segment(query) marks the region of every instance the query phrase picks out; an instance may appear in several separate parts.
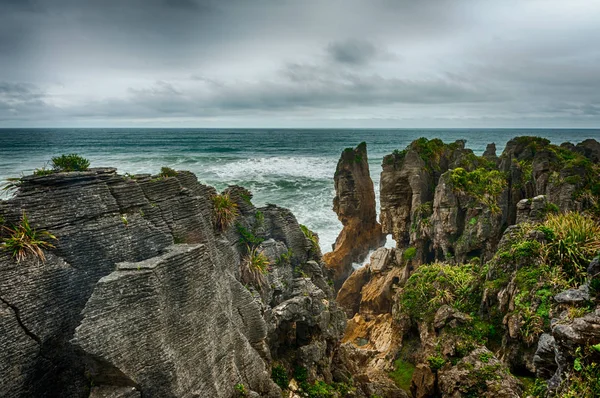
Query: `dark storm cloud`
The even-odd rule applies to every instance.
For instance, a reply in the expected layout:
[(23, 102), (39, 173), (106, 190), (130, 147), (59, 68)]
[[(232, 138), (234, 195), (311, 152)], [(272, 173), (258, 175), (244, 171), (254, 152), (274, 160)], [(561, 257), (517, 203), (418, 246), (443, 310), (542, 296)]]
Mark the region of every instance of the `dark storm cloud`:
[(505, 123), (557, 120), (564, 124), (591, 125), (600, 121), (600, 47), (593, 45), (600, 40), (600, 27), (594, 17), (600, 10), (600, 6), (581, 0), (566, 1), (542, 0), (494, 2), (470, 0), (443, 0), (427, 2), (380, 0), (281, 1), (207, 0), (0, 0), (0, 115), (0, 125), (57, 124), (85, 125), (91, 120), (125, 124), (139, 122), (163, 124), (185, 119), (198, 124), (217, 118), (223, 125), (249, 120), (266, 126), (285, 117), (300, 126), (307, 116), (328, 125), (346, 119), (413, 121), (434, 126), (457, 120)]

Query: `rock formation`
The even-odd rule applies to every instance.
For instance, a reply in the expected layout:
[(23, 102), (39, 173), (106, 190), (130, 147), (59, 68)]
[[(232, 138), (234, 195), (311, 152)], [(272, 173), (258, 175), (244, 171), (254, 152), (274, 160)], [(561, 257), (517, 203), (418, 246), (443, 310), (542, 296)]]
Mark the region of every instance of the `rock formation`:
[[(338, 368), (353, 368), (361, 385), (387, 392), (385, 379), (393, 379), (399, 387), (416, 397), (502, 396), (507, 397), (531, 396), (545, 397), (546, 393), (573, 396), (596, 396), (600, 389), (594, 382), (597, 369), (600, 333), (597, 293), (600, 289), (598, 260), (590, 264), (587, 283), (576, 285), (583, 275), (581, 266), (561, 260), (558, 241), (563, 239), (575, 246), (570, 234), (573, 228), (586, 228), (590, 236), (596, 235), (598, 207), (600, 202), (599, 169), (594, 160), (599, 145), (592, 139), (580, 144), (556, 146), (541, 138), (519, 137), (510, 141), (500, 157), (496, 157), (495, 146), (489, 145), (483, 157), (476, 156), (460, 141), (449, 145), (437, 140), (421, 139), (383, 159), (381, 182), (381, 219), (383, 231), (392, 234), (397, 243), (396, 249), (379, 249), (371, 258), (371, 263), (353, 273), (338, 291), (338, 302), (345, 308), (349, 321), (337, 356)], [(600, 239), (584, 238), (576, 243), (580, 251), (589, 239), (596, 241), (588, 253), (600, 249)], [(514, 375), (539, 378), (534, 383), (524, 385)]]
[[(213, 188), (199, 184), (193, 174), (179, 171), (174, 178), (144, 175), (120, 176), (112, 169), (91, 169), (87, 171), (23, 177), (13, 198), (0, 203), (0, 218), (8, 225), (18, 224), (25, 213), (35, 228), (49, 231), (57, 236), (56, 248), (48, 251), (46, 263), (30, 257), (18, 264), (6, 251), (0, 251), (0, 364), (0, 396), (121, 397), (159, 396), (164, 397), (235, 397), (242, 388), (248, 396), (281, 397), (281, 388), (270, 378), (274, 364), (290, 372), (297, 366), (306, 370), (305, 383), (321, 380), (332, 382), (331, 355), (345, 327), (345, 314), (335, 305), (329, 275), (290, 211), (272, 205), (257, 210), (251, 203), (251, 193), (237, 186), (227, 189), (241, 212), (235, 223), (222, 233), (213, 226)], [(268, 271), (253, 274), (257, 279), (242, 283), (242, 275), (251, 247), (268, 258)]]
[(352, 271), (352, 263), (362, 261), (369, 251), (383, 245), (385, 237), (381, 232), (381, 227), (376, 219), (376, 208), (374, 188), (369, 172), (366, 143), (362, 142), (355, 148), (348, 148), (343, 151), (334, 175), (336, 195), (333, 202), (333, 208), (343, 225), (343, 229), (337, 238), (332, 251), (324, 255), (324, 260), (328, 267), (334, 271), (334, 285), (337, 290)]

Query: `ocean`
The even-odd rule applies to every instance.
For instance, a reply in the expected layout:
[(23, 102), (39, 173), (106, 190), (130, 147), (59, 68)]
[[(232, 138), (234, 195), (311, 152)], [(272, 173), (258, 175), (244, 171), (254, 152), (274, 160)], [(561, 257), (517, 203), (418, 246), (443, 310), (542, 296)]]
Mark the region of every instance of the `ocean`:
[(178, 129), (160, 128), (159, 129), (0, 129), (0, 180), (30, 174), (34, 169), (47, 165), (51, 157), (65, 153), (77, 153), (89, 159), (92, 167), (109, 166), (117, 168), (120, 173), (158, 173), (162, 166), (194, 172), (202, 183), (212, 185), (221, 190), (230, 184), (242, 185), (254, 193), (253, 203), (258, 206), (273, 203), (291, 209), (301, 223), (318, 233), (323, 251), (329, 251), (342, 226), (332, 209), (332, 200), (334, 196), (333, 176), (341, 151), (347, 147), (353, 147), (363, 141), (367, 143), (371, 176), (378, 196), (382, 157), (396, 149), (403, 149), (412, 141), (420, 137), (440, 138), (447, 142), (465, 138), (468, 147), (480, 156), (488, 143), (495, 142), (499, 155), (508, 140), (518, 135), (531, 135), (544, 137), (558, 144), (566, 141), (579, 142), (587, 138), (600, 139), (600, 129), (367, 129)]

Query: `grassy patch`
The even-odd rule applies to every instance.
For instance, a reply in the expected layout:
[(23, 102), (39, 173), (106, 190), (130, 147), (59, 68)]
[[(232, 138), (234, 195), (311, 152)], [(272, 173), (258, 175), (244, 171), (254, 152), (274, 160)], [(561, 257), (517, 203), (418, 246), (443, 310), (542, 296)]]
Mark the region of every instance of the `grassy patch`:
[(409, 391), (413, 374), (415, 370), (415, 366), (408, 362), (399, 359), (394, 362), (394, 370), (389, 373), (389, 377), (394, 381), (397, 386), (405, 390)]
[(161, 168), (159, 175), (164, 178), (169, 177), (176, 177), (178, 173), (177, 171), (171, 168), (165, 166)]
[(450, 181), (454, 190), (468, 195), (472, 197), (482, 204), (486, 205), (494, 213), (501, 212), (498, 203), (498, 198), (507, 186), (507, 179), (505, 174), (496, 170), (487, 170), (484, 168), (479, 168), (472, 171), (468, 171), (463, 168), (458, 167), (450, 171)]

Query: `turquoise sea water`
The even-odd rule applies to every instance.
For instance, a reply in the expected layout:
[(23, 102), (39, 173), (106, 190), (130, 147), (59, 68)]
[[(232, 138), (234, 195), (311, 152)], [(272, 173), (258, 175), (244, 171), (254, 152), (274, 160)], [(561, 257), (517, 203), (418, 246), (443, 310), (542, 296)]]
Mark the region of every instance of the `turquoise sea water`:
[(418, 137), (440, 138), (447, 142), (466, 138), (468, 147), (481, 154), (489, 142), (496, 142), (499, 155), (508, 139), (520, 135), (533, 135), (545, 137), (556, 143), (581, 141), (587, 138), (600, 139), (600, 130), (465, 129), (401, 129), (371, 130), (329, 129), (325, 130), (287, 129), (163, 129), (0, 129), (0, 179), (31, 173), (34, 169), (45, 165), (51, 157), (64, 153), (78, 153), (90, 159), (92, 166), (116, 166), (120, 173), (157, 173), (162, 165), (195, 172), (200, 181), (222, 189), (229, 184), (243, 185), (254, 193), (253, 202), (258, 205), (273, 203), (290, 208), (301, 222), (318, 232), (323, 250), (327, 252), (342, 227), (331, 209), (334, 194), (333, 177), (337, 161), (343, 149), (367, 141), (370, 167), (377, 194), (382, 157), (396, 149), (402, 149)]

